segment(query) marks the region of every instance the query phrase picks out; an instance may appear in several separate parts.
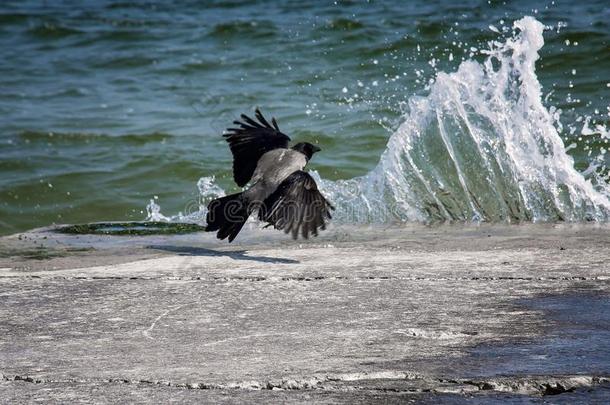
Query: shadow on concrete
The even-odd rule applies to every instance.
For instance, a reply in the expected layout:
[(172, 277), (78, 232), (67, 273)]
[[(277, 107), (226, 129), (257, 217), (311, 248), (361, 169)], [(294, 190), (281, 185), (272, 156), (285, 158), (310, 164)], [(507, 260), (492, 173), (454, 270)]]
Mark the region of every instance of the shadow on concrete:
[(292, 259), (247, 255), (245, 250), (233, 251), (219, 251), (207, 248), (186, 246), (160, 245), (150, 245), (146, 248), (166, 251), (176, 253), (183, 256), (214, 256), (219, 257), (224, 256), (232, 258), (236, 260), (247, 260), (268, 263), (297, 264), (301, 262)]

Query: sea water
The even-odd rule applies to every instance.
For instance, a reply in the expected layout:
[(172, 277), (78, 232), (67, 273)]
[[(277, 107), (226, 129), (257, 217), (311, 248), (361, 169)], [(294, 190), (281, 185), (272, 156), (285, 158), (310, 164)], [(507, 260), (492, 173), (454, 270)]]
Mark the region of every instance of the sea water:
[(295, 140), (315, 142), (322, 148), (309, 165), (321, 189), (337, 207), (335, 218), (337, 222), (454, 221), (607, 221), (609, 216), (608, 168), (610, 163), (608, 126), (609, 8), (603, 0), (579, 4), (565, 1), (497, 3), (484, 1), (450, 2), (273, 2), (187, 2), (177, 6), (162, 1), (7, 2), (0, 6), (0, 234), (54, 223), (154, 219), (202, 221), (207, 203), (216, 196), (239, 190), (231, 180), (231, 156), (220, 134), (241, 113), (251, 113), (256, 106), (278, 119), (281, 129)]

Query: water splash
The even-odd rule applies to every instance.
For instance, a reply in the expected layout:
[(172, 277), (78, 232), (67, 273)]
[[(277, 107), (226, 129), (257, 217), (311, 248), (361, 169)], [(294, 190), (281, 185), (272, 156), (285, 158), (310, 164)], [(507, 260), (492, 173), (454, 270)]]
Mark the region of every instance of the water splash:
[(183, 222), (204, 223), (207, 210), (207, 206), (213, 199), (224, 196), (225, 192), (220, 186), (215, 183), (215, 176), (201, 177), (197, 183), (197, 187), (199, 194), (195, 199), (191, 200), (186, 204), (184, 212), (180, 212), (176, 215), (170, 216), (169, 217), (162, 214), (160, 205), (156, 203), (156, 199), (151, 199), (146, 208), (147, 214), (146, 221), (167, 222)]
[(610, 216), (610, 186), (598, 181), (596, 187), (575, 170), (573, 160), (566, 152), (556, 126), (556, 118), (542, 103), (541, 86), (534, 71), (539, 49), (543, 46), (543, 25), (530, 16), (514, 22), (514, 35), (503, 43), (493, 42), (484, 62), (464, 61), (455, 73), (439, 73), (427, 97), (412, 97), (409, 102), (409, 111), (403, 123), (391, 137), (377, 167), (365, 176), (345, 181), (332, 182), (317, 178), (321, 186), (338, 207), (338, 217), (347, 222), (459, 220), (502, 221), (607, 220)]
[[(559, 111), (544, 107), (541, 86), (534, 71), (539, 52), (544, 43), (543, 34), (544, 26), (532, 17), (524, 17), (514, 23), (514, 34), (504, 42), (492, 41), (490, 49), (480, 52), (488, 56), (482, 64), (472, 60), (464, 61), (454, 73), (439, 72), (426, 97), (414, 96), (409, 101), (409, 107), (403, 122), (390, 138), (376, 168), (366, 175), (348, 180), (332, 181), (320, 178), (317, 172), (312, 172), (321, 189), (337, 207), (335, 218), (341, 222), (434, 221), (580, 221), (591, 220), (604, 221), (610, 219), (610, 186), (599, 178), (594, 184), (577, 171), (559, 135)], [(224, 195), (224, 191), (214, 183), (214, 178), (203, 178), (198, 185), (202, 197), (197, 210), (190, 214), (170, 217), (169, 220), (204, 220), (206, 202), (215, 196)], [(150, 211), (160, 219), (161, 212), (152, 206)]]
[(154, 199), (150, 199), (149, 203), (146, 207), (147, 214), (146, 221), (161, 222), (170, 222), (173, 218), (165, 216), (161, 213), (161, 209), (160, 205), (156, 203), (156, 196)]

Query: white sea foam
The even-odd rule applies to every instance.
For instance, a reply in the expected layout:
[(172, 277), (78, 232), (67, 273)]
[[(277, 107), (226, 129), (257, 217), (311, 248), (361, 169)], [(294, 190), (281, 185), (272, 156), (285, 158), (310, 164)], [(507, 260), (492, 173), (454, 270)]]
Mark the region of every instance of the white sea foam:
[[(321, 189), (337, 207), (335, 218), (343, 222), (428, 221), (440, 220), (477, 221), (577, 221), (592, 220), (605, 221), (610, 218), (610, 186), (599, 179), (593, 184), (577, 171), (559, 135), (558, 111), (544, 107), (541, 87), (534, 68), (544, 42), (543, 25), (532, 17), (524, 17), (514, 23), (515, 34), (504, 42), (493, 41), (489, 50), (479, 51), (488, 56), (483, 63), (470, 60), (463, 62), (455, 73), (439, 72), (426, 97), (412, 97), (402, 124), (391, 136), (376, 168), (364, 176), (347, 180), (333, 181), (322, 179), (316, 172), (312, 172)], [(203, 220), (205, 201), (224, 192), (212, 180), (203, 181), (201, 206), (194, 213), (167, 218), (171, 220)], [(165, 218), (155, 206), (150, 208), (157, 218)]]

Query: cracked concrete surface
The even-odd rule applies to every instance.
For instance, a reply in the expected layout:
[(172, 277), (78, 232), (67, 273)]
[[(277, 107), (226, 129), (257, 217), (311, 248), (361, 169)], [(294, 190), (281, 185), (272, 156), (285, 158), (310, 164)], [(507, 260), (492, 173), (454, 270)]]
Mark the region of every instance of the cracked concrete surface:
[[(210, 235), (115, 237), (57, 235), (46, 229), (0, 239), (0, 275), (0, 401), (5, 402), (225, 402), (363, 402), (504, 403), (543, 400), (553, 394), (553, 403), (610, 401), (610, 226), (578, 225), (357, 227), (337, 227), (316, 240), (294, 243), (276, 232), (248, 230), (236, 246), (219, 243)], [(31, 250), (44, 251), (43, 258), (32, 258)]]

